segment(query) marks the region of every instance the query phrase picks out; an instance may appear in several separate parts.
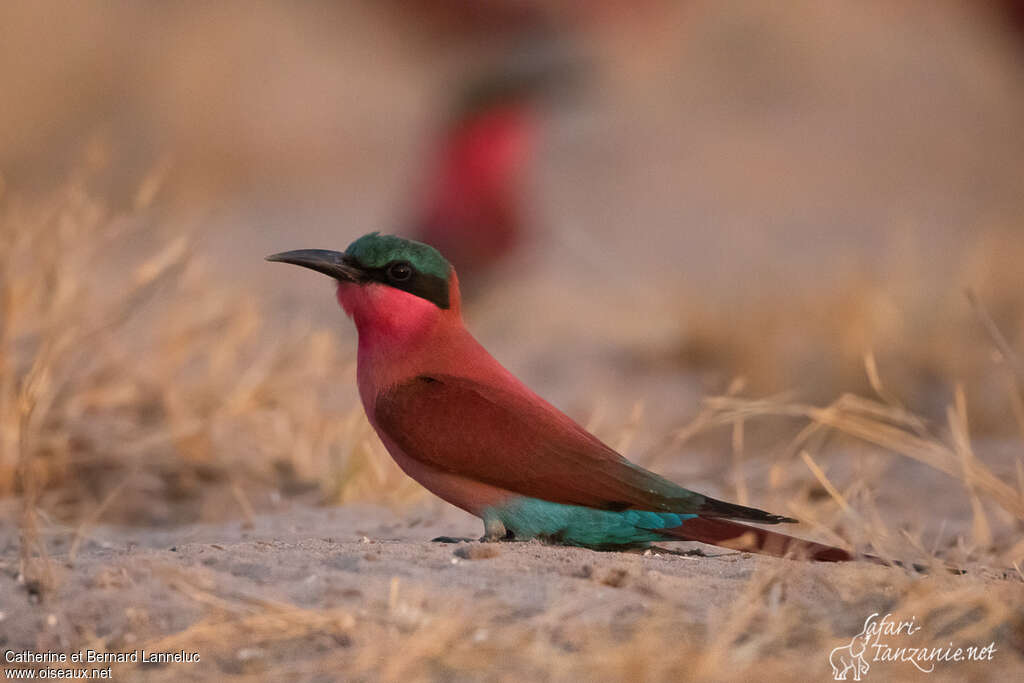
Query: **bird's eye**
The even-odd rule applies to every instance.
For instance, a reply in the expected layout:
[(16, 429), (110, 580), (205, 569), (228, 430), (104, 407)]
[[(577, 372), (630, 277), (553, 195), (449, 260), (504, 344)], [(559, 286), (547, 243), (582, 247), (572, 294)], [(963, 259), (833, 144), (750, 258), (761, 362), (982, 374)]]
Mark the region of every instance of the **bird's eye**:
[(389, 265), (387, 269), (387, 274), (390, 280), (397, 282), (403, 282), (407, 281), (412, 277), (413, 269), (409, 263), (402, 261), (398, 261)]

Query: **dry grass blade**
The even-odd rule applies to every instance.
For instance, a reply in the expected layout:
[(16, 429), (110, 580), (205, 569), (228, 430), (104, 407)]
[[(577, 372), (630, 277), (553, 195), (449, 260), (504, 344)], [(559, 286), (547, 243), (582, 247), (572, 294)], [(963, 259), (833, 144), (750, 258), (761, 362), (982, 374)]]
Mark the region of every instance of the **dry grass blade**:
[(140, 469), (136, 466), (133, 470), (123, 477), (121, 481), (109, 492), (98, 506), (81, 520), (75, 530), (68, 552), (68, 563), (73, 566), (82, 542), (86, 537), (91, 527), (95, 526), (109, 507), (122, 493), (135, 477)]
[[(80, 532), (103, 519), (143, 524), (195, 513), (195, 495), (218, 500), (203, 510), (250, 519), (255, 515), (254, 489), (308, 490), (324, 480), (348, 498), (382, 498), (381, 491), (395, 491), (395, 500), (406, 500), (414, 493), (379, 450), (354, 449), (338, 415), (352, 414), (354, 394), (341, 404), (323, 377), (351, 374), (351, 360), (340, 351), (336, 334), (296, 326), (277, 338), (263, 334), (264, 315), (254, 298), (211, 280), (179, 224), (171, 238), (143, 212), (128, 219), (111, 212), (74, 181), (50, 197), (31, 202), (10, 198), (0, 214), (0, 429), (0, 494), (25, 493), (23, 553), (42, 558), (43, 546), (33, 541), (36, 506), (59, 498), (65, 515), (81, 523)], [(164, 490), (153, 497), (125, 483), (134, 471), (142, 475), (133, 481), (160, 481)], [(353, 457), (365, 465), (358, 474), (337, 475), (354, 464)], [(127, 249), (139, 265), (121, 263)], [(142, 194), (151, 198), (159, 179)], [(71, 542), (78, 551), (83, 535)]]
[(1014, 372), (1018, 382), (1024, 382), (1024, 366), (995, 322), (985, 307), (980, 301), (972, 289), (966, 289), (965, 294), (979, 320), (992, 340), (1002, 357)]
[(1024, 518), (1024, 506), (1017, 491), (991, 472), (989, 468), (976, 459), (971, 459), (965, 465), (957, 454), (955, 446), (941, 441), (938, 437), (926, 438), (919, 436), (913, 428), (921, 424), (917, 419), (866, 399), (852, 400), (846, 397), (825, 408), (796, 403), (779, 403), (769, 400), (753, 400), (722, 397), (707, 400), (712, 415), (705, 420), (705, 426), (727, 424), (741, 417), (745, 419), (773, 416), (802, 417), (820, 425), (916, 460), (976, 487), (1017, 518)]
[(856, 513), (850, 506), (843, 495), (839, 492), (828, 478), (825, 473), (806, 450), (801, 450), (800, 456), (815, 477), (822, 486), (836, 502), (845, 513), (856, 517)]

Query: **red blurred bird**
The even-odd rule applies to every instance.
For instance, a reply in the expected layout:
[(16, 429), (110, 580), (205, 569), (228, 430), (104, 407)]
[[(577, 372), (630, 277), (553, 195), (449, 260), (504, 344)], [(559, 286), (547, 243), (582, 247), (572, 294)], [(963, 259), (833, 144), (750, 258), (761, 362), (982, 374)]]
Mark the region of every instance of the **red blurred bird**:
[(580, 60), (565, 38), (537, 35), (513, 50), (509, 49), (499, 61), (470, 78), (461, 92), (440, 141), (435, 158), (429, 163), (421, 196), (410, 224), (410, 237), (438, 248), (453, 263), (464, 282), (476, 281), (489, 272), (527, 239), (530, 231), (526, 191), (528, 176), (540, 133), (543, 102), (574, 89), (581, 75)]
[(524, 187), (526, 171), (534, 152), (537, 134), (537, 116), (528, 93), (509, 84), (495, 83), (492, 91), (473, 92), (459, 114), (446, 132), (434, 167), (430, 172), (424, 203), (414, 233), (417, 240), (430, 244), (447, 254), (456, 267), (469, 278), (490, 269), (522, 241), (524, 229)]

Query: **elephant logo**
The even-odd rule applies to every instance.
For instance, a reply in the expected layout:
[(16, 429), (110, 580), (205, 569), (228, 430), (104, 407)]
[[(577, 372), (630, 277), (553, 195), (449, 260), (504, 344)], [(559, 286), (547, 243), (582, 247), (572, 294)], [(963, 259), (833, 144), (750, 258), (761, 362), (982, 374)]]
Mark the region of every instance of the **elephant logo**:
[(865, 622), (863, 630), (851, 639), (849, 644), (834, 648), (830, 654), (829, 659), (833, 672), (834, 680), (847, 680), (848, 674), (852, 672), (854, 681), (860, 681), (862, 677), (868, 673), (870, 667), (865, 656), (867, 649), (874, 634), (868, 631), (871, 621), (878, 615), (871, 615)]

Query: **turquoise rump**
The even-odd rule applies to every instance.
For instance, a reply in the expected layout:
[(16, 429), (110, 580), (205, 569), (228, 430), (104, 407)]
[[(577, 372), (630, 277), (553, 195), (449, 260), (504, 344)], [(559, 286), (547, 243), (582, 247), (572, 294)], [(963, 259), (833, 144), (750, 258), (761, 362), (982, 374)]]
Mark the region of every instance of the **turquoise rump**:
[(666, 538), (664, 534), (654, 531), (679, 527), (698, 515), (637, 510), (611, 511), (573, 505), (560, 504), (529, 497), (517, 497), (502, 505), (487, 508), (482, 515), (485, 522), (500, 521), (511, 535), (520, 540), (536, 538), (544, 541), (600, 549), (616, 547), (640, 546)]

